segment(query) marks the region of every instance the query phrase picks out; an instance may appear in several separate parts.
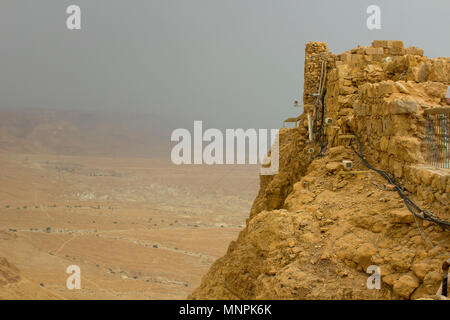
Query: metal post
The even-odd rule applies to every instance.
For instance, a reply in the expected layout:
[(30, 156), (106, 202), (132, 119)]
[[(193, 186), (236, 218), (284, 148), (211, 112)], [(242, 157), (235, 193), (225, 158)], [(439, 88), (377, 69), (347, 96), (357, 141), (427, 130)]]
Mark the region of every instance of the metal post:
[(310, 113), (308, 113), (307, 117), (308, 123), (308, 127), (309, 141), (312, 141), (313, 137), (312, 139), (312, 118)]

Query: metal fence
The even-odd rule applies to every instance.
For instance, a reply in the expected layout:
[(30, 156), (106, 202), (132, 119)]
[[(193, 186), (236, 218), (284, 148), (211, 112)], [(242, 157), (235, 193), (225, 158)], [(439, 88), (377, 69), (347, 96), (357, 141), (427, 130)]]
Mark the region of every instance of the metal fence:
[(450, 168), (450, 108), (435, 108), (426, 110), (425, 111), (427, 135), (426, 144), (426, 157), (429, 164), (441, 168)]

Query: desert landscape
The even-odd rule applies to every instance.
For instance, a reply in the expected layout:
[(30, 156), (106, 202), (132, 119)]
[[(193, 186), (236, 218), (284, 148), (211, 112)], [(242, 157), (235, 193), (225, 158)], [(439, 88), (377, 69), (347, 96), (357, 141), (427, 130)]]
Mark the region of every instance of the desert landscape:
[[(65, 116), (65, 128), (73, 127), (72, 136), (60, 137), (56, 128), (47, 123), (49, 110), (41, 113), (34, 111), (31, 117), (28, 111), (8, 112), (8, 125), (3, 125), (2, 148), (0, 155), (0, 282), (0, 299), (184, 299), (197, 286), (211, 264), (226, 252), (228, 245), (243, 227), (258, 187), (258, 168), (254, 166), (175, 166), (170, 161), (170, 155), (153, 157), (146, 155), (130, 157), (128, 153), (143, 148), (129, 145), (119, 156), (109, 154), (110, 150), (124, 150), (115, 146), (128, 138), (123, 131), (116, 131), (116, 135), (105, 135), (90, 140), (91, 150), (82, 149), (80, 125), (70, 116)], [(81, 290), (68, 290), (66, 268), (71, 265), (78, 265), (81, 271)], [(108, 122), (98, 123), (108, 133)], [(62, 119), (60, 114), (50, 112), (52, 118)], [(61, 151), (60, 144), (72, 147)], [(69, 155), (74, 149), (79, 155)]]
[[(419, 47), (404, 47), (403, 41), (375, 40), (371, 46), (354, 48), (339, 54), (332, 53), (325, 42), (308, 42), (305, 49), (304, 113), (284, 121), (295, 125), (279, 130), (279, 171), (272, 175), (260, 175), (258, 165), (173, 165), (170, 160), (170, 132), (177, 126), (153, 114), (72, 112), (32, 109), (0, 110), (0, 299), (264, 299), (449, 299), (442, 292), (446, 273), (442, 271), (449, 258), (450, 193), (448, 125), (449, 103), (446, 98), (450, 72), (449, 58), (427, 58)], [(68, 266), (78, 266), (81, 272), (81, 289), (70, 290), (66, 284)], [(372, 267), (378, 269), (379, 285), (374, 291), (367, 281)], [(314, 114), (316, 126), (310, 125)]]
[[(283, 311), (291, 315), (308, 305), (297, 300), (449, 300), (450, 240), (450, 47), (443, 31), (450, 29), (450, 1), (303, 1), (175, 0), (127, 2), (114, 0), (42, 1), (1, 0), (0, 5), (0, 286), (0, 300), (113, 300), (141, 300), (166, 318), (227, 318), (231, 317), (280, 318)], [(37, 309), (12, 307), (13, 314), (26, 309), (36, 314)], [(320, 310), (338, 311), (335, 305)], [(46, 305), (41, 314), (51, 313)], [(345, 316), (352, 312), (344, 305)]]

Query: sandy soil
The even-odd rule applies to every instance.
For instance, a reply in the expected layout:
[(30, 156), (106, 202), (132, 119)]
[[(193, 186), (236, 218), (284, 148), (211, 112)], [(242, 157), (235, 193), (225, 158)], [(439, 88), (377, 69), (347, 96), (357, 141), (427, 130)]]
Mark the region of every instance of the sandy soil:
[[(176, 166), (158, 159), (130, 158), (103, 158), (47, 155), (5, 154), (0, 155), (0, 255), (19, 269), (21, 279), (0, 287), (0, 299), (183, 299), (200, 283), (201, 278), (216, 259), (224, 254), (229, 244), (243, 227), (258, 187), (257, 166)], [(71, 265), (78, 265), (81, 270), (81, 290), (68, 290), (66, 268)]]

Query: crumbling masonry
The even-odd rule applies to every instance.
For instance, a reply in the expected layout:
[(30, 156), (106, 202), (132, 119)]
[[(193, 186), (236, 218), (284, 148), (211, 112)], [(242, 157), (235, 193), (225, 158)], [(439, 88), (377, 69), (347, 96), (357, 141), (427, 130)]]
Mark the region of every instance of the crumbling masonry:
[[(442, 262), (450, 257), (449, 228), (431, 221), (415, 219), (406, 206), (401, 191), (420, 206), (446, 222), (450, 221), (450, 170), (442, 168), (448, 159), (448, 123), (444, 121), (449, 108), (445, 101), (446, 88), (450, 83), (450, 58), (429, 59), (423, 55), (423, 50), (414, 47), (404, 48), (402, 41), (374, 41), (370, 47), (359, 47), (338, 55), (331, 53), (324, 42), (311, 42), (306, 45), (303, 96), (304, 114), (287, 123), (295, 123), (294, 128), (282, 128), (279, 132), (279, 170), (277, 174), (260, 176), (260, 190), (254, 201), (246, 226), (230, 245), (225, 255), (214, 263), (190, 298), (197, 299), (420, 299), (435, 295), (442, 281)], [(375, 171), (369, 170), (349, 146), (355, 135), (359, 136), (364, 157), (376, 168), (385, 171), (401, 188), (400, 192)], [(375, 265), (381, 269), (381, 286), (379, 290), (371, 290), (366, 285), (368, 267)], [(353, 173), (366, 169), (366, 174), (344, 174), (343, 160), (353, 160)]]
[[(436, 110), (443, 110), (448, 113), (449, 106), (445, 106), (445, 94), (450, 82), (450, 58), (429, 59), (423, 55), (424, 51), (415, 47), (404, 48), (403, 41), (374, 41), (370, 47), (359, 47), (338, 55), (330, 53), (326, 44), (322, 42), (311, 42), (306, 45), (305, 66), (305, 79), (303, 100), (305, 105), (315, 105), (313, 94), (317, 92), (322, 61), (328, 61), (325, 103), (326, 110), (325, 117), (333, 119), (333, 125), (323, 127), (329, 148), (347, 142), (336, 139), (337, 135), (353, 132), (360, 136), (368, 160), (397, 179), (409, 191), (417, 194), (418, 198), (433, 206), (437, 213), (445, 215), (450, 214), (450, 171), (438, 168), (441, 162), (443, 167), (449, 161), (447, 152), (433, 164), (427, 161), (426, 114)], [(450, 133), (447, 127), (439, 129), (444, 140), (443, 147), (449, 149), (448, 139)], [(312, 112), (312, 107), (306, 107), (305, 112)], [(430, 143), (436, 145), (436, 141), (427, 141)]]

